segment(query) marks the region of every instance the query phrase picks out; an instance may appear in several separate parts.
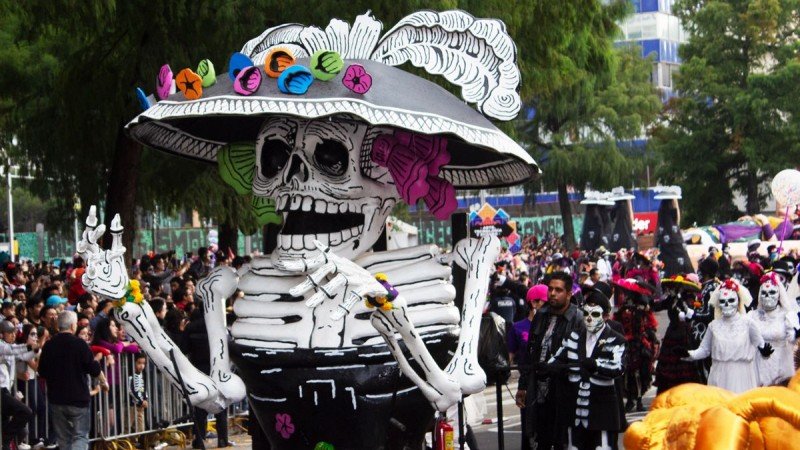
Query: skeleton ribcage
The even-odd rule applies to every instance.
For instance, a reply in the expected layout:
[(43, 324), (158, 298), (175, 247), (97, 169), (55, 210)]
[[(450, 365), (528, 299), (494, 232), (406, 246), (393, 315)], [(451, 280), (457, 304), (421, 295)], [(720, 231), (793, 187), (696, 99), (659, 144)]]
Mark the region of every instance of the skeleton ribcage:
[[(234, 304), (234, 310), (238, 318), (231, 330), (236, 342), (244, 346), (279, 349), (304, 348), (342, 348), (381, 344), (383, 340), (370, 322), (371, 310), (362, 302), (357, 304), (343, 320), (334, 321), (329, 318), (342, 302), (348, 289), (314, 308), (307, 308), (304, 301), (314, 293), (309, 291), (303, 298), (289, 296), (288, 291), (306, 279), (305, 275), (290, 275), (274, 268), (270, 257), (254, 259), (248, 272), (241, 277), (239, 285), (245, 296)], [(430, 245), (364, 255), (355, 261), (373, 274), (383, 272), (408, 302), (409, 318), (427, 341), (438, 333), (451, 333), (460, 320), (460, 313), (453, 303), (455, 289), (450, 283), (451, 267), (437, 263), (438, 249)]]

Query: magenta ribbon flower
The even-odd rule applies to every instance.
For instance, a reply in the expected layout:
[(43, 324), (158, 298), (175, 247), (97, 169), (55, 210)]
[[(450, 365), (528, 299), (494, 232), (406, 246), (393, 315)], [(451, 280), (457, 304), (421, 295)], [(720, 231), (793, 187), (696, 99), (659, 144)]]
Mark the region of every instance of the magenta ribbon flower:
[(372, 76), (366, 71), (362, 65), (358, 64), (351, 64), (346, 70), (342, 81), (345, 86), (352, 91), (358, 94), (364, 94), (369, 91), (372, 85)]
[(402, 198), (409, 204), (414, 204), (421, 198), (437, 219), (444, 220), (458, 207), (453, 185), (439, 176), (439, 169), (450, 161), (450, 156), (447, 150), (447, 140), (440, 136), (425, 135), (406, 131), (396, 130), (392, 135), (384, 134), (376, 138), (373, 144), (371, 157), (373, 162), (388, 169)]
[(275, 430), (285, 439), (289, 439), (295, 431), (295, 426), (292, 422), (290, 414), (283, 414), (279, 413), (275, 415), (276, 419)]

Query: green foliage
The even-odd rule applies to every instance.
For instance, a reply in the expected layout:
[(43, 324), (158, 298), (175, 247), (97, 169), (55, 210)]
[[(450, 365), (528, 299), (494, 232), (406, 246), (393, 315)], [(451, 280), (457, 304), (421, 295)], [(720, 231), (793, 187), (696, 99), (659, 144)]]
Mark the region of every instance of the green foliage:
[[(223, 72), (230, 54), (268, 27), (290, 22), (325, 26), (332, 17), (348, 21), (369, 10), (386, 25), (386, 29), (411, 12), (423, 9), (463, 9), (478, 17), (502, 18), (517, 45), (522, 78), (522, 98), (538, 109), (536, 132), (527, 137), (536, 151), (553, 149), (556, 161), (566, 160), (569, 152), (590, 156), (592, 148), (609, 154), (610, 167), (623, 168), (626, 161), (602, 140), (576, 139), (585, 126), (610, 127), (618, 134), (627, 134), (648, 116), (637, 112), (646, 101), (633, 99), (645, 97), (635, 86), (613, 85), (626, 60), (611, 48), (616, 21), (629, 10), (628, 0), (547, 2), (542, 0), (399, 0), (388, 2), (365, 0), (309, 2), (281, 0), (236, 0), (221, 2), (198, 0), (131, 0), (122, 2), (106, 0), (34, 0), (28, 1), (0, 0), (0, 125), (0, 144), (19, 160), (27, 161), (32, 172), (51, 181), (36, 184), (34, 190), (45, 198), (51, 198), (66, 218), (76, 193), (85, 205), (98, 203), (116, 180), (109, 180), (110, 171), (124, 149), (122, 127), (140, 111), (133, 91), (136, 86), (152, 93), (159, 66), (168, 62), (176, 73), (184, 67), (194, 68), (206, 57), (215, 64), (217, 72)], [(197, 209), (201, 215), (244, 228), (255, 227), (248, 197), (240, 197), (222, 182), (216, 168), (145, 149), (138, 165), (130, 168), (139, 178), (126, 189), (137, 189), (136, 205), (149, 211), (156, 203), (164, 211), (188, 208)], [(21, 146), (9, 148), (10, 135), (18, 134)], [(588, 115), (603, 120), (585, 120)], [(425, 75), (439, 82), (443, 79)]]
[(794, 0), (722, 1), (680, 0), (673, 8), (691, 37), (679, 50), (684, 62), (674, 82), (681, 95), (672, 101), (664, 115), (662, 125), (653, 131), (653, 141), (663, 156), (664, 164), (658, 175), (663, 181), (680, 184), (686, 193), (683, 201), (685, 214), (689, 221), (704, 223), (730, 220), (739, 214), (732, 201), (736, 192), (745, 195), (747, 213), (759, 212), (768, 193), (765, 183), (778, 171), (796, 165), (800, 152), (800, 101), (800, 62), (797, 57), (800, 39), (797, 23), (800, 2)]
[[(543, 167), (543, 183), (549, 189), (558, 188), (562, 216), (567, 224), (572, 212), (566, 199), (568, 184), (580, 189), (588, 184), (597, 189), (607, 189), (623, 183), (631, 177), (640, 160), (625, 154), (618, 148), (617, 142), (637, 138), (656, 117), (662, 106), (656, 91), (650, 82), (651, 62), (641, 58), (638, 46), (614, 48), (614, 39), (618, 34), (617, 22), (630, 13), (630, 3), (623, 0), (611, 2), (585, 1), (550, 2), (538, 0), (531, 3), (545, 26), (536, 30), (536, 43), (530, 47), (537, 53), (529, 57), (539, 64), (534, 72), (535, 89), (531, 94), (530, 106), (535, 112), (534, 118), (520, 125), (522, 138), (529, 151)], [(564, 228), (568, 245), (574, 242), (574, 234), (569, 226)], [(533, 183), (526, 190), (539, 188)]]

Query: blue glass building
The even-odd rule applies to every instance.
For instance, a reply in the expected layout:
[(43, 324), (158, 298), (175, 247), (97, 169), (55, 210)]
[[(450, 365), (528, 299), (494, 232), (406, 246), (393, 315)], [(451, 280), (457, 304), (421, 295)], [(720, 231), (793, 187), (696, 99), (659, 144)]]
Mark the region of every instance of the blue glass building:
[(653, 64), (651, 79), (653, 83), (659, 90), (664, 101), (675, 95), (673, 89), (673, 75), (677, 72), (681, 61), (678, 55), (678, 47), (687, 40), (686, 34), (682, 28), (679, 19), (671, 13), (674, 0), (631, 0), (635, 10), (635, 14), (619, 24), (623, 34), (617, 44), (622, 45), (629, 45), (634, 44), (641, 47), (643, 57), (652, 57)]

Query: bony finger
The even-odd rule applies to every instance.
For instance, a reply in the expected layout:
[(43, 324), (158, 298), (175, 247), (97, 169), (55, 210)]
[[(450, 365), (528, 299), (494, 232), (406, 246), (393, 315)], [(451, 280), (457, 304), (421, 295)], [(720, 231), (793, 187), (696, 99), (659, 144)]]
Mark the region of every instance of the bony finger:
[(321, 304), (327, 297), (325, 293), (321, 291), (320, 291), (310, 297), (305, 303), (307, 307), (312, 308), (317, 306)]
[(317, 297), (321, 295), (323, 299), (325, 298), (332, 299), (336, 297), (338, 291), (346, 282), (346, 278), (340, 274), (335, 277), (328, 283), (317, 286), (318, 292), (312, 297)]
[(91, 243), (97, 243), (100, 237), (102, 237), (105, 232), (106, 228), (104, 224), (100, 224), (99, 226), (92, 231), (89, 232), (90, 239), (89, 239)]

